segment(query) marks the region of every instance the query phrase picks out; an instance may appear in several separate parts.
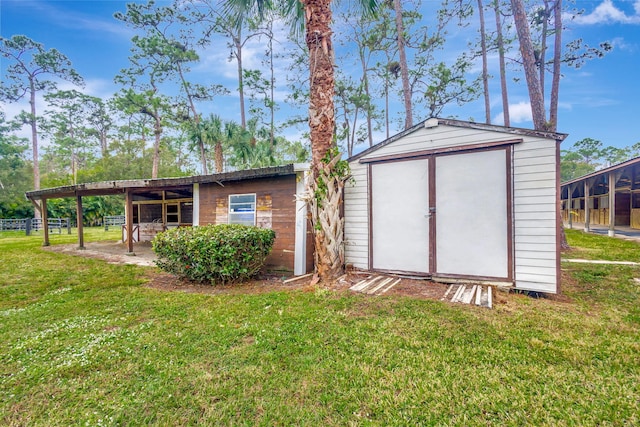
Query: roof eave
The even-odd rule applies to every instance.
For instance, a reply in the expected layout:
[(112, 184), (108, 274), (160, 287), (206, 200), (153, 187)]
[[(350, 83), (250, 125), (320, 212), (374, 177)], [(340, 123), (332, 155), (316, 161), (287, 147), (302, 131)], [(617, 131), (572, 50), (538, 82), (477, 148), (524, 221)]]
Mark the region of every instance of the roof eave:
[(214, 174), (173, 178), (167, 178), (132, 180), (121, 180), (85, 183), (76, 185), (55, 187), (25, 192), (26, 197), (31, 200), (38, 200), (44, 198), (62, 198), (89, 195), (107, 195), (124, 193), (128, 189), (152, 189), (190, 185), (197, 183), (217, 183), (237, 181), (248, 179), (256, 179), (290, 175), (295, 174), (294, 164), (287, 165)]
[(496, 125), (473, 122), (464, 121), (453, 119), (429, 118), (357, 154), (348, 159), (349, 162), (355, 161), (405, 136), (418, 130), (428, 124), (434, 124), (434, 121), (437, 121), (437, 125), (444, 125), (506, 133), (527, 136), (539, 137), (556, 140), (558, 142), (562, 142), (569, 134), (545, 131), (540, 131), (522, 128), (508, 127)]

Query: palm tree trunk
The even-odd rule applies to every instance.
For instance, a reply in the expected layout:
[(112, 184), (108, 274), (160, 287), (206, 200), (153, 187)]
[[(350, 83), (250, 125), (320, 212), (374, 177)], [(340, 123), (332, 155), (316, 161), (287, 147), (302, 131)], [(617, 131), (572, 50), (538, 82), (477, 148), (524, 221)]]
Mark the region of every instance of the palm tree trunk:
[(217, 141), (214, 147), (214, 156), (216, 173), (221, 173), (223, 172), (224, 162), (223, 150), (222, 145), (220, 141)]
[[(305, 16), (305, 38), (310, 57), (310, 92), (309, 121), (312, 152), (312, 176), (308, 192), (314, 232), (316, 272), (321, 280), (329, 280), (336, 277), (342, 273), (344, 263), (343, 248), (343, 230), (340, 209), (342, 198), (340, 182), (336, 182), (333, 172), (336, 162), (327, 160), (327, 154), (333, 144), (335, 128), (335, 111), (334, 107), (335, 81), (333, 64), (334, 56), (332, 41), (331, 20), (332, 22), (331, 0), (301, 0), (304, 8)], [(321, 186), (325, 190), (319, 192)]]
[(309, 50), (310, 60), (310, 98), (309, 115), (310, 135), (312, 150), (312, 167), (317, 169), (333, 142), (333, 137), (335, 129), (334, 103), (335, 85), (333, 62), (333, 49), (331, 37), (332, 33), (331, 28), (332, 13), (330, 7), (331, 0), (303, 0), (305, 12), (306, 43)]

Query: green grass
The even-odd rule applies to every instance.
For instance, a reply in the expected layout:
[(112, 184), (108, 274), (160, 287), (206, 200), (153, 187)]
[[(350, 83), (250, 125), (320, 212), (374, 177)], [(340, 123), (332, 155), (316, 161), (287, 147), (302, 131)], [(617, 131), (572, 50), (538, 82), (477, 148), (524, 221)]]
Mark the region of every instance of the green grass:
[(572, 249), (564, 254), (564, 258), (578, 258), (594, 260), (625, 261), (640, 262), (640, 244), (636, 241), (632, 241), (620, 239), (612, 239), (602, 236), (577, 230), (565, 229), (568, 241)]
[[(0, 425), (32, 425), (37, 426), (100, 425), (477, 425), (636, 425), (640, 424), (640, 287), (631, 280), (640, 274), (634, 267), (571, 265), (565, 274), (565, 299), (534, 299), (521, 295), (499, 295), (500, 303), (492, 310), (410, 298), (362, 296), (322, 290), (239, 295), (204, 295), (160, 291), (144, 287), (144, 267), (109, 265), (101, 261), (42, 251), (40, 237), (0, 236)], [(595, 235), (603, 252), (618, 242)], [(88, 230), (87, 241), (105, 236), (104, 231)], [(51, 242), (74, 242), (75, 236), (55, 236)], [(568, 232), (571, 243), (577, 245), (577, 237)]]

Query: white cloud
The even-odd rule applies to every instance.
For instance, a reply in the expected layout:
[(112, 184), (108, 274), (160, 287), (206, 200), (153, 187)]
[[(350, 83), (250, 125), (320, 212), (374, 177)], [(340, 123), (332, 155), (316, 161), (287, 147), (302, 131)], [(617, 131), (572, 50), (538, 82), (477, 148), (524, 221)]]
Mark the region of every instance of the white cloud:
[(637, 45), (632, 43), (628, 43), (623, 37), (616, 37), (611, 40), (611, 45), (612, 45), (614, 49), (624, 51), (632, 52), (636, 51), (637, 47)]
[(133, 31), (124, 24), (112, 18), (108, 19), (98, 19), (90, 15), (68, 9), (59, 8), (57, 5), (50, 4), (53, 2), (34, 2), (28, 6), (35, 9), (39, 13), (47, 16), (50, 21), (56, 25), (67, 28), (76, 29), (79, 31), (83, 31), (87, 30), (99, 33), (103, 35), (108, 34), (111, 36), (121, 37), (128, 40), (133, 35)]
[[(56, 81), (57, 90), (76, 90), (87, 95), (98, 97), (105, 100), (114, 95), (114, 86), (111, 81), (102, 79), (86, 79), (84, 88), (75, 85), (69, 82), (57, 79), (52, 79)], [(13, 103), (0, 102), (0, 109), (5, 112), (6, 120), (11, 120), (23, 111), (30, 111), (28, 95), (17, 102)], [(42, 116), (48, 107), (43, 92), (36, 92), (36, 110), (38, 115)], [(31, 139), (31, 129), (26, 125), (16, 132), (17, 136)], [(41, 138), (42, 147), (47, 145), (46, 138)]]
[(634, 24), (640, 24), (640, 0), (636, 0), (634, 4), (634, 14), (627, 15), (625, 12), (614, 5), (612, 0), (603, 0), (591, 13), (579, 15), (569, 16), (568, 19), (579, 25), (609, 24), (611, 23)]
[[(509, 104), (509, 112), (510, 120), (511, 124), (514, 124), (526, 122), (531, 122), (532, 118), (531, 107), (529, 102), (519, 102), (518, 104)], [(501, 113), (494, 117), (493, 122), (497, 124), (504, 124), (504, 113)]]

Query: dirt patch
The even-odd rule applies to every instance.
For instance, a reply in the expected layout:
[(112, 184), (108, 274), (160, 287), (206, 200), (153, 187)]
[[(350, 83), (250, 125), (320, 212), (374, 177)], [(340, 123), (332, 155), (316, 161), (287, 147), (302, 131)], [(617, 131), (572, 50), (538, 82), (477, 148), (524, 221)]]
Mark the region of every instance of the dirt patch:
[[(146, 276), (149, 280), (145, 285), (150, 288), (167, 291), (179, 291), (191, 293), (198, 293), (215, 295), (228, 294), (255, 294), (279, 291), (306, 291), (311, 292), (316, 290), (318, 286), (314, 282), (312, 277), (308, 277), (295, 281), (286, 282), (291, 277), (269, 274), (265, 274), (255, 279), (239, 283), (220, 285), (208, 285), (181, 279), (173, 275), (155, 270), (147, 272)], [(400, 282), (386, 293), (387, 296), (406, 296), (425, 299), (440, 299), (445, 293), (448, 285), (437, 283), (432, 281), (407, 278), (401, 278)], [(349, 288), (370, 275), (361, 273), (348, 273), (336, 280), (327, 284), (319, 285), (323, 288), (338, 292), (349, 292)]]
[(255, 279), (239, 283), (216, 285), (204, 284), (183, 279), (168, 273), (150, 270), (145, 275), (149, 281), (144, 285), (150, 288), (165, 291), (178, 291), (190, 293), (195, 293), (215, 295), (234, 294), (255, 294), (272, 292), (277, 291), (291, 291), (296, 290), (311, 291), (315, 289), (308, 280), (303, 280), (291, 283), (284, 283), (285, 277), (278, 275), (273, 275), (265, 274)]
[[(154, 268), (146, 270), (145, 275), (148, 281), (145, 286), (154, 289), (165, 291), (174, 291), (215, 295), (220, 294), (255, 294), (282, 291), (314, 291), (319, 287), (311, 276), (294, 281), (287, 281), (292, 277), (279, 274), (264, 274), (252, 280), (243, 282), (223, 285), (215, 285), (203, 284), (182, 279)], [(134, 255), (127, 255), (127, 246), (119, 242), (109, 242), (101, 241), (85, 243), (85, 249), (78, 249), (77, 244), (55, 245), (44, 248), (45, 250), (78, 256), (101, 259), (113, 264), (134, 264), (142, 266), (155, 266), (154, 262), (156, 258), (149, 243), (135, 243), (134, 248)], [(384, 296), (404, 296), (423, 299), (440, 300), (446, 293), (448, 285), (432, 281), (402, 276), (390, 276), (395, 280), (400, 279), (395, 286), (384, 292)], [(330, 283), (322, 283), (322, 288), (338, 292), (350, 292), (350, 288), (364, 279), (372, 276), (370, 272), (351, 270), (348, 273)], [(507, 296), (495, 295), (498, 302)]]
[(48, 251), (68, 254), (77, 256), (100, 259), (112, 264), (133, 264), (143, 266), (155, 266), (154, 262), (156, 257), (152, 250), (150, 243), (135, 243), (133, 254), (127, 254), (127, 246), (120, 242), (104, 241), (94, 242), (85, 243), (85, 249), (79, 249), (78, 244), (71, 244), (55, 245), (42, 248)]

